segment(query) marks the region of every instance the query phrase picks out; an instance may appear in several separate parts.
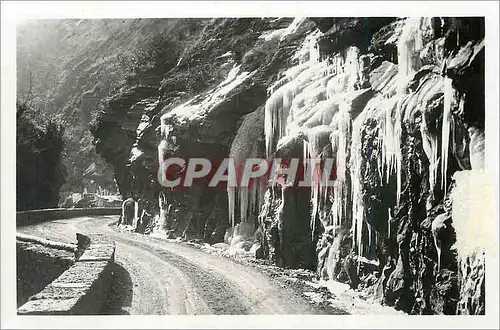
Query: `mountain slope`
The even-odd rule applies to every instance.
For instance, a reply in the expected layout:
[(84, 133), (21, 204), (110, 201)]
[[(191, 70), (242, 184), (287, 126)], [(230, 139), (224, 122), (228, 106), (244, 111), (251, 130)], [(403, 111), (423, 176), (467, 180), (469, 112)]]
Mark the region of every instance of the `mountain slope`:
[[(469, 193), (488, 186), (484, 167), (485, 119), (484, 88), (484, 20), (479, 18), (344, 18), (222, 18), (202, 20), (156, 20), (110, 21), (107, 28), (104, 22), (64, 23), (84, 46), (80, 49), (47, 47), (56, 56), (68, 56), (68, 62), (40, 61), (54, 63), (46, 72), (58, 72), (49, 79), (64, 82), (58, 88), (37, 89), (37, 95), (48, 94), (55, 113), (73, 123), (75, 133), (90, 136), (81, 123), (94, 118), (90, 127), (96, 152), (112, 167), (117, 186), (125, 198), (132, 197), (137, 202), (136, 227), (140, 232), (184, 239), (201, 239), (211, 244), (226, 241), (229, 255), (251, 253), (271, 260), (280, 266), (315, 270), (320, 278), (348, 283), (353, 289), (366, 290), (375, 299), (411, 314), (484, 314), (484, 244), (472, 232), (486, 235), (491, 219), (478, 214), (494, 203), (481, 202)], [(165, 188), (157, 180), (161, 162), (170, 157), (210, 159), (214, 165), (231, 156), (241, 167), (248, 158), (297, 158), (302, 165), (309, 158), (320, 162), (333, 161), (336, 182), (332, 187), (320, 180), (305, 188), (278, 179), (248, 187), (210, 187), (201, 179), (189, 187)], [(79, 24), (85, 24), (91, 40), (87, 43)], [(482, 192), (482, 201), (492, 200), (486, 188)], [(295, 180), (308, 176), (304, 166)], [(86, 140), (73, 143), (85, 146), (91, 146)], [(122, 73), (110, 64), (127, 68)], [(53, 33), (65, 35), (58, 26)]]

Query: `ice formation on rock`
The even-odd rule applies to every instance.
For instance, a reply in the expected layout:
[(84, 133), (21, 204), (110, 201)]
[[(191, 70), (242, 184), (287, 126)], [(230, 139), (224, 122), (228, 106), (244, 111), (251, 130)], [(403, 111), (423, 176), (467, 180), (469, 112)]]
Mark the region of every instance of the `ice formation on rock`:
[(377, 109), (380, 104), (380, 99), (375, 98), (370, 100), (364, 110), (353, 123), (352, 133), (350, 167), (350, 173), (352, 180), (351, 196), (352, 202), (352, 208), (351, 212), (353, 221), (351, 231), (353, 235), (353, 241), (355, 249), (358, 253), (358, 255), (362, 255), (362, 232), (365, 215), (365, 205), (362, 196), (362, 185), (363, 175), (361, 166), (363, 159), (363, 149), (362, 132), (366, 115), (372, 109)]
[(471, 254), (494, 248), (493, 243), (495, 241), (492, 236), (496, 231), (492, 218), (495, 214), (494, 205), (494, 194), (493, 181), (490, 174), (486, 171), (482, 170), (470, 170), (466, 171), (458, 171), (453, 175), (456, 185), (452, 192), (453, 206), (452, 212), (453, 224), (457, 234), (456, 248), (460, 256), (464, 257)]
[(326, 92), (325, 88), (332, 71), (332, 66), (326, 61), (321, 61), (317, 42), (322, 33), (318, 30), (314, 30), (304, 41), (301, 47), (294, 56), (294, 59), (300, 63), (284, 72), (284, 76), (268, 88), (268, 99), (265, 106), (265, 129), (266, 151), (267, 156), (270, 156), (274, 151), (279, 140), (292, 130), (298, 126), (295, 124), (298, 118), (307, 120), (314, 112), (314, 107), (317, 103), (326, 99)]
[(347, 218), (347, 205), (349, 196), (347, 195), (348, 191), (348, 188), (346, 184), (346, 179), (348, 168), (347, 164), (350, 145), (350, 140), (352, 128), (352, 120), (350, 115), (343, 107), (334, 117), (332, 124), (335, 124), (337, 130), (331, 135), (332, 151), (336, 158), (336, 183), (333, 188), (333, 197), (332, 216), (334, 229), (341, 224), (342, 220)]
[[(439, 313), (439, 304), (422, 292), (444, 287), (460, 272), (450, 269), (450, 246), (440, 244), (438, 234), (456, 227), (459, 255), (475, 255), (460, 264), (463, 273), (470, 272), (465, 265), (483, 263), (476, 225), (470, 218), (483, 220), (480, 203), (469, 193), (483, 194), (470, 180), (484, 181), (475, 172), (465, 179), (466, 171), (484, 169), (485, 138), (480, 109), (469, 109), (476, 105), (482, 89), (479, 83), (471, 88), (469, 81), (479, 81), (482, 68), (477, 62), (484, 47), (479, 31), (464, 32), (469, 21), (451, 18), (414, 18), (389, 20), (326, 18), (311, 19), (295, 18), (288, 27), (273, 31), (261, 31), (255, 47), (272, 55), (272, 63), (260, 65), (255, 72), (243, 72), (236, 62), (241, 52), (239, 47), (221, 48), (215, 59), (225, 61), (221, 68), (228, 71), (227, 78), (216, 87), (203, 92), (163, 115), (157, 154), (159, 162), (182, 148), (181, 153), (202, 140), (184, 143), (183, 129), (194, 128), (205, 119), (216, 125), (219, 118), (204, 118), (208, 113), (237, 99), (239, 108), (247, 97), (237, 98), (250, 87), (258, 90), (267, 83), (267, 99), (263, 107), (258, 94), (247, 109), (237, 109), (224, 137), (223, 154), (231, 142), (234, 130), (242, 142), (238, 149), (231, 145), (229, 156), (243, 162), (250, 158), (296, 157), (302, 160), (306, 184), (285, 188), (284, 179), (272, 181), (272, 189), (262, 182), (245, 187), (227, 187), (228, 204), (219, 207), (228, 211), (230, 229), (225, 235), (234, 237), (238, 227), (260, 225), (268, 240), (261, 245), (269, 250), (269, 258), (276, 257), (276, 263), (292, 267), (319, 267), (320, 274), (331, 279), (346, 281), (346, 276), (370, 275), (361, 281), (375, 277), (381, 280), (381, 287), (415, 293), (415, 313), (434, 308)], [(226, 230), (228, 219), (216, 220), (218, 204), (211, 210), (207, 206), (208, 220), (193, 220), (206, 226), (192, 225), (193, 232), (208, 234), (215, 242), (222, 239), (214, 230)], [(158, 198), (158, 229), (165, 229), (167, 216), (171, 216), (168, 203), (184, 201), (173, 192), (163, 190)], [(243, 114), (254, 110), (262, 118), (248, 126), (256, 135), (248, 135), (240, 124)], [(137, 136), (149, 131), (157, 110), (144, 113), (137, 129)], [(329, 159), (335, 172), (334, 185), (330, 184), (317, 165)], [(149, 150), (137, 143), (128, 157), (132, 161), (143, 161)], [(368, 26), (375, 32), (369, 40), (360, 40), (359, 27)], [(434, 288), (424, 281), (436, 275), (444, 276)], [(398, 282), (404, 277), (411, 277), (411, 289)], [(339, 274), (335, 268), (351, 268), (352, 274)], [(462, 173), (457, 173), (453, 185), (449, 176), (460, 167)], [(158, 106), (158, 100), (150, 97), (147, 104)], [(307, 32), (313, 21), (320, 29)], [(198, 136), (213, 139), (216, 133)], [(175, 145), (176, 134), (184, 145)], [(372, 270), (372, 266), (381, 266), (377, 273)], [(242, 53), (251, 54), (251, 45)], [(260, 48), (262, 44), (271, 45), (270, 49)], [(192, 218), (183, 214), (175, 219)], [(197, 202), (205, 194), (192, 198)], [(213, 143), (203, 140), (203, 146)], [(304, 42), (297, 48), (299, 38)]]
[(250, 220), (249, 216), (253, 210), (258, 210), (262, 203), (262, 198), (264, 194), (266, 186), (261, 183), (256, 183), (246, 187), (228, 187), (227, 192), (228, 190), (229, 216), (229, 221), (231, 225), (231, 228), (234, 228), (236, 224), (235, 211), (236, 213), (236, 206), (239, 206), (240, 222), (249, 222)]
[[(366, 76), (367, 67), (369, 63), (369, 57), (360, 58), (360, 50), (356, 47), (350, 47), (342, 52), (322, 61), (316, 53), (318, 31), (305, 40), (304, 45), (298, 53), (297, 58), (302, 59), (307, 57), (308, 62), (303, 62), (289, 70), (285, 73), (284, 77), (269, 89), (269, 97), (266, 103), (265, 124), (266, 152), (268, 156), (272, 155), (276, 145), (282, 145), (281, 139), (290, 135), (295, 136), (301, 132), (305, 135), (303, 159), (311, 158), (313, 162), (321, 159), (321, 152), (326, 145), (330, 144), (335, 155), (335, 170), (337, 174), (337, 181), (333, 188), (333, 214), (334, 223), (338, 226), (342, 220), (346, 218), (348, 189), (344, 180), (346, 175), (352, 123), (353, 118), (351, 113), (353, 102), (366, 92), (363, 85), (369, 85), (369, 80)], [(312, 207), (311, 224), (313, 234), (318, 213), (322, 209), (327, 197), (329, 189), (324, 180), (313, 178), (319, 177), (317, 172), (310, 168), (311, 164), (305, 164), (306, 176), (311, 176), (311, 203)], [(309, 57), (304, 55), (305, 49), (309, 49)]]
[[(311, 92), (305, 90), (311, 83), (315, 83), (318, 79), (325, 75), (327, 65), (323, 62), (309, 64), (311, 65), (303, 70), (303, 65), (299, 65), (297, 70), (292, 71), (284, 76), (287, 82), (272, 93), (266, 102), (265, 109), (265, 127), (266, 153), (269, 157), (275, 151), (275, 147), (277, 143), (285, 134), (287, 130), (287, 122), (291, 111), (293, 116), (298, 116), (297, 111), (297, 107), (303, 106), (307, 109), (311, 110), (313, 104), (325, 98), (321, 93), (313, 95), (312, 99), (302, 97), (298, 99), (299, 94)], [(304, 103), (309, 100), (309, 104)]]
[(407, 82), (422, 66), (422, 60), (420, 57), (420, 53), (424, 46), (425, 38), (427, 38), (430, 32), (430, 18), (413, 17), (406, 19), (402, 29), (402, 32), (397, 44), (398, 52), (398, 71), (400, 83), (400, 89), (404, 89)]

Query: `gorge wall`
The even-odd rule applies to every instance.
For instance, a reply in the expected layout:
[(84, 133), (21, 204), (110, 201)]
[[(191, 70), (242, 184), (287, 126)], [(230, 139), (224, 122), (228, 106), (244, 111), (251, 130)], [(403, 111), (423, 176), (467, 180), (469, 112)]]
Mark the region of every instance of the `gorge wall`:
[[(383, 303), (412, 314), (485, 314), (485, 247), (477, 237), (493, 222), (487, 215), (494, 205), (484, 168), (485, 122), (484, 45), (484, 20), (480, 18), (435, 18), (214, 19), (205, 21), (181, 38), (187, 38), (183, 48), (174, 54), (162, 77), (153, 70), (145, 70), (107, 99), (92, 129), (96, 149), (113, 167), (117, 183), (124, 198), (132, 197), (137, 203), (138, 230), (145, 233), (204, 240), (212, 244), (224, 241), (232, 246), (245, 242), (260, 244), (265, 257), (284, 267), (313, 269), (324, 279), (349, 283), (351, 287), (366, 290)], [(335, 184), (330, 186), (320, 179), (310, 187), (298, 187), (297, 180), (312, 175), (305, 166), (293, 183), (278, 179), (248, 187), (210, 187), (201, 179), (191, 187), (164, 188), (159, 183), (156, 175), (163, 160), (171, 157), (212, 159), (212, 165), (229, 156), (239, 165), (249, 158), (334, 160)]]

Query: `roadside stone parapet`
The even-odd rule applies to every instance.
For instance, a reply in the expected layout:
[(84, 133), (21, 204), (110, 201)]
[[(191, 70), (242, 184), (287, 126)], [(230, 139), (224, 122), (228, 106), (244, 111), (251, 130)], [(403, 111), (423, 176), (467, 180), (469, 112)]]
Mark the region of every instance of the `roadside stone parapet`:
[(113, 208), (107, 207), (99, 207), (97, 208), (78, 208), (66, 209), (62, 208), (34, 210), (17, 212), (16, 217), (16, 226), (19, 227), (52, 220), (70, 218), (85, 216), (121, 215), (121, 208), (117, 207)]
[(112, 278), (111, 267), (114, 262), (115, 243), (105, 235), (97, 234), (83, 235), (77, 233), (78, 248), (75, 252), (77, 261), (56, 279), (18, 309), (18, 315), (34, 315), (38, 314), (49, 315), (94, 314), (99, 314), (106, 300), (107, 293)]

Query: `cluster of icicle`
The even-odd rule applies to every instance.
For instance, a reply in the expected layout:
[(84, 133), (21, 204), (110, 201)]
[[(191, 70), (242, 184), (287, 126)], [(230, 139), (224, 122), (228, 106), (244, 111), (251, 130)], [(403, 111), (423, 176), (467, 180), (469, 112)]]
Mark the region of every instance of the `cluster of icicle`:
[(226, 64), (233, 65), (233, 66), (225, 80), (212, 90), (206, 94), (204, 98), (195, 97), (180, 105), (163, 115), (162, 118), (168, 118), (175, 115), (181, 121), (189, 121), (202, 118), (219, 105), (226, 100), (228, 94), (251, 77), (254, 73), (243, 71), (241, 71), (241, 65), (234, 64), (234, 61), (231, 57)]
[(316, 122), (322, 122), (322, 124), (329, 124), (332, 118), (331, 110), (332, 102), (327, 102), (329, 81), (343, 70), (344, 59), (340, 56), (330, 59), (321, 60), (317, 40), (321, 34), (318, 29), (305, 39), (303, 45), (293, 57), (298, 60), (299, 64), (287, 70), (282, 78), (269, 87), (268, 92), (269, 96), (265, 106), (265, 125), (266, 155), (271, 156), (276, 149), (280, 139), (287, 135), (296, 134), (303, 125), (311, 127), (316, 126)]
[[(239, 206), (240, 218), (240, 222), (249, 222), (249, 218), (252, 214), (256, 215), (257, 210), (259, 210), (262, 204), (265, 191), (265, 185), (256, 183), (250, 185), (247, 187), (227, 187), (228, 195), (228, 200), (229, 222), (234, 229), (236, 217), (235, 219), (236, 206)], [(231, 171), (230, 167), (229, 171)]]
[[(425, 46), (425, 38), (430, 28), (430, 21), (426, 18), (406, 19), (399, 38), (397, 74), (390, 75), (393, 64), (388, 65), (377, 86), (372, 86), (376, 93), (356, 119), (352, 117), (350, 101), (359, 91), (363, 73), (363, 61), (358, 48), (351, 47), (331, 58), (322, 60), (316, 55), (305, 56), (303, 47), (298, 65), (291, 68), (268, 90), (269, 95), (265, 108), (265, 128), (266, 152), (269, 157), (292, 137), (302, 132), (304, 139), (304, 158), (319, 159), (325, 145), (324, 137), (329, 136), (333, 154), (336, 159), (337, 181), (330, 192), (333, 202), (331, 219), (334, 230), (351, 216), (353, 220), (352, 229), (357, 252), (362, 255), (362, 230), (366, 218), (362, 187), (363, 177), (362, 168), (363, 156), (363, 132), (366, 116), (376, 114), (379, 128), (378, 145), (371, 146), (379, 157), (378, 168), (381, 181), (388, 183), (390, 177), (394, 175), (396, 179), (398, 205), (402, 190), (402, 162), (401, 137), (404, 119), (420, 107), (424, 107), (433, 94), (444, 92), (444, 110), (442, 136), (436, 136), (428, 132), (426, 119), (423, 115), (421, 128), (424, 139), (424, 148), (429, 159), (430, 173), (429, 185), (433, 189), (438, 183), (438, 172), (441, 167), (441, 177), (446, 178), (447, 163), (451, 116), (450, 112), (452, 95), (451, 80), (440, 77), (427, 80), (417, 95), (407, 90), (408, 83), (422, 67), (420, 55)], [(312, 212), (311, 217), (311, 228), (313, 233), (319, 212), (329, 196), (323, 180), (313, 180), (311, 195)], [(311, 40), (316, 40), (319, 32), (314, 32), (308, 46), (314, 54), (316, 47), (310, 47)], [(348, 174), (351, 178), (351, 186), (344, 180)], [(441, 150), (437, 150), (439, 137), (442, 141)], [(369, 225), (369, 245), (373, 236)], [(442, 179), (441, 187), (446, 189), (446, 180)], [(348, 199), (352, 199), (352, 208), (348, 207)], [(318, 175), (310, 171), (311, 176)]]
[(317, 47), (317, 38), (321, 35), (318, 30), (305, 40), (304, 45), (296, 55), (299, 64), (289, 69), (268, 91), (269, 96), (265, 106), (265, 135), (267, 156), (272, 156), (274, 152), (289, 141), (291, 137), (301, 134), (304, 138), (303, 145), (303, 160), (310, 159), (311, 163), (304, 163), (305, 173), (310, 175), (311, 189), (311, 232), (314, 233), (318, 215), (324, 207), (328, 197), (327, 177), (322, 177), (318, 167), (308, 168), (321, 161), (323, 148), (330, 143), (336, 156), (337, 182), (333, 188), (334, 218), (337, 225), (345, 218), (348, 190), (344, 182), (347, 170), (347, 162), (352, 122), (351, 113), (351, 102), (362, 78), (362, 67), (359, 49), (353, 46), (330, 58), (321, 59)]
[[(336, 160), (335, 166), (337, 174), (337, 181), (332, 189), (333, 204), (332, 212), (333, 228), (338, 228), (343, 220), (347, 218), (349, 193), (349, 188), (345, 180), (348, 169), (348, 159), (352, 129), (351, 102), (355, 96), (361, 80), (363, 67), (359, 49), (355, 47), (351, 47), (331, 58), (321, 61), (318, 56), (304, 56), (307, 60), (288, 70), (269, 90), (269, 96), (265, 109), (265, 127), (266, 151), (268, 156), (272, 156), (273, 152), (287, 141), (287, 137), (297, 135), (300, 131), (305, 136), (303, 152), (303, 158), (318, 162), (321, 158), (321, 153), (326, 144), (330, 143)], [(314, 233), (318, 214), (325, 204), (328, 197), (328, 189), (325, 178), (321, 178), (316, 171), (309, 171), (305, 170), (310, 174), (312, 211), (311, 218), (311, 232)], [(315, 52), (316, 48), (309, 46), (311, 53)], [(358, 226), (359, 232), (362, 227)], [(318, 32), (313, 33), (315, 37)]]

